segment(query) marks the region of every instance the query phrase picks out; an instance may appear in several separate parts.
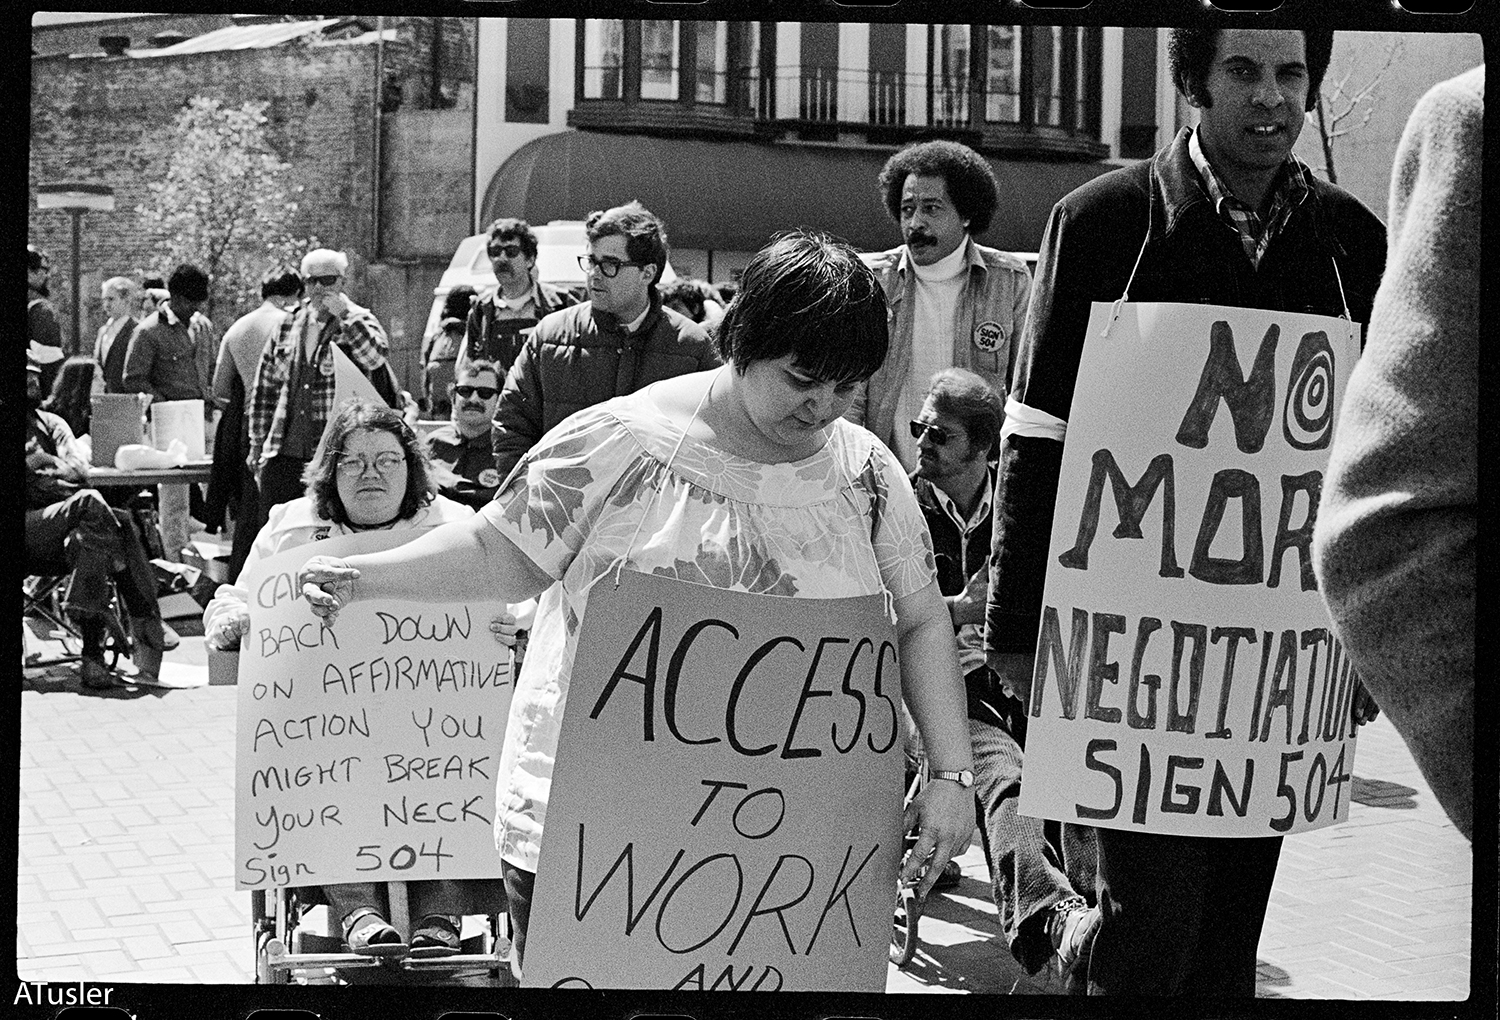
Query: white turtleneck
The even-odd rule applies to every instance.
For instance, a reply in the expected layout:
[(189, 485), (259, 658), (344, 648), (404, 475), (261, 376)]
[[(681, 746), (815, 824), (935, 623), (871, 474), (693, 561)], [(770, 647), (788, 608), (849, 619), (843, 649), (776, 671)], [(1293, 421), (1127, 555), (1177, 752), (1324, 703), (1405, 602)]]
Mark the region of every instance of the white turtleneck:
[(934, 263), (924, 266), (910, 263), (915, 275), (911, 362), (911, 369), (903, 384), (896, 412), (894, 432), (894, 451), (907, 471), (915, 470), (917, 462), (917, 441), (911, 438), (907, 426), (920, 412), (932, 375), (952, 365), (953, 333), (955, 313), (964, 282), (968, 245), (972, 242), (967, 238), (953, 252)]

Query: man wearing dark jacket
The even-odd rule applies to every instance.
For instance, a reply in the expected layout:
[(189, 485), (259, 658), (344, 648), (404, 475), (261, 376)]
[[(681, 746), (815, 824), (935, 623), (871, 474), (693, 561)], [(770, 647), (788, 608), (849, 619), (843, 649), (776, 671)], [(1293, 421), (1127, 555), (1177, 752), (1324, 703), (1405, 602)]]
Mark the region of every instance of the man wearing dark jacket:
[[(1132, 301), (1201, 303), (1343, 316), (1366, 323), (1385, 259), (1385, 230), (1375, 216), (1350, 195), (1316, 177), (1290, 153), (1327, 66), (1333, 40), (1331, 31), (1178, 29), (1171, 34), (1170, 57), (1176, 87), (1201, 116), (1197, 129), (1186, 129), (1149, 161), (1101, 176), (1060, 200), (1049, 216), (1007, 416), (998, 483), (986, 639), (991, 667), (1026, 701), (1029, 694), (1065, 431), (1092, 303), (1128, 295)], [(1091, 953), (1089, 991), (1102, 994), (1255, 995), (1256, 950), (1280, 850), (1280, 838), (1203, 838), (1098, 829), (1101, 919)]]
[(535, 273), (539, 242), (526, 220), (502, 217), (493, 222), (488, 232), (486, 251), (497, 280), (495, 291), (480, 296), (467, 313), (463, 339), (457, 355), (457, 361), (472, 359), (488, 361), (498, 366), (503, 377), (514, 361), (530, 330), (547, 314), (578, 303), (570, 292), (540, 281)]
[(637, 201), (605, 211), (591, 213), (584, 223), (590, 251), (579, 260), (587, 276), (589, 301), (550, 314), (536, 326), (509, 370), (496, 414), (492, 438), (497, 468), (502, 478), (545, 433), (575, 411), (677, 375), (716, 367), (720, 363), (702, 326), (663, 306), (656, 286), (668, 259), (664, 224)]

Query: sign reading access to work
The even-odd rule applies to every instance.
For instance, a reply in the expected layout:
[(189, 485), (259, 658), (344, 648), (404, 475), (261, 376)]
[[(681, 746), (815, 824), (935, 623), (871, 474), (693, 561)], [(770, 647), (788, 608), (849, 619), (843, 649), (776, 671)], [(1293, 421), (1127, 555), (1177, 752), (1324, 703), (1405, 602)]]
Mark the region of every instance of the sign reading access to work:
[(601, 579), (591, 592), (567, 697), (547, 812), (524, 963), (526, 986), (761, 991), (765, 990), (883, 991), (901, 840), (902, 731), (896, 638), (880, 597), (824, 600), (748, 595), (631, 572)]
[(1356, 679), (1316, 589), (1311, 552), (1312, 532), (1337, 411), (1358, 352), (1358, 328), (1341, 318), (1202, 305), (1126, 303), (1104, 337), (1112, 306), (1093, 305), (1064, 447), (1030, 701), (1022, 813), (1091, 825), (1170, 834), (1237, 837), (1287, 834), (1332, 824), (1347, 817), (1355, 753), (1351, 703)]
[(242, 582), (249, 592), (250, 628), (242, 642), (238, 683), (235, 858), (236, 888), (253, 889), (359, 881), (490, 878), (500, 875), (492, 834), (496, 774), (512, 692), (510, 651), (495, 641), (488, 626), (503, 604), (357, 601), (344, 608), (331, 629), (314, 616), (294, 583), (298, 566), (315, 554), (344, 556), (392, 547), (416, 536), (417, 532), (377, 532), (310, 543), (260, 562)]

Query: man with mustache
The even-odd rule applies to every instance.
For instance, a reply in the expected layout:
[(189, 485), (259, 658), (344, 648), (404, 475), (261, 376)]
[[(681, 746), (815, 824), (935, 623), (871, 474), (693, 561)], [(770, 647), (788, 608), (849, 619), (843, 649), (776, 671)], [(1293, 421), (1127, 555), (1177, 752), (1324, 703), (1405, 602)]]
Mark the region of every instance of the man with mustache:
[(503, 379), (494, 363), (481, 360), (460, 361), (456, 381), (448, 386), (451, 405), (451, 421), (430, 433), (427, 440), (441, 495), (478, 509), (490, 502), (501, 480), (494, 463), (490, 433)]
[(459, 364), (471, 358), (493, 362), (498, 367), (502, 381), (530, 331), (540, 319), (554, 311), (578, 303), (570, 292), (539, 281), (536, 276), (538, 241), (527, 221), (516, 218), (500, 218), (488, 230), (487, 251), (497, 282), (495, 290), (474, 302), (467, 316), (464, 338), (456, 358)]
[[(1348, 193), (1318, 178), (1291, 153), (1330, 60), (1332, 30), (1172, 29), (1168, 54), (1177, 90), (1201, 117), (1148, 160), (1102, 175), (1057, 202), (1045, 230), (1029, 317), (1017, 355), (1014, 389), (1006, 410), (995, 506), (986, 638), (989, 665), (1024, 705), (1029, 700), (1066, 427), (1093, 302), (1175, 302), (1315, 313), (1367, 323), (1385, 259), (1385, 229), (1376, 217)], [(1103, 828), (1097, 830), (1100, 918), (1091, 944), (1087, 977), (1090, 994), (1255, 996), (1259, 939), (1279, 858), (1281, 836), (1214, 838)], [(1373, 719), (1373, 702), (1355, 697), (1354, 722)]]
[(980, 374), (1003, 398), (1009, 390), (1014, 339), (1024, 322), (1031, 281), (1025, 265), (1012, 255), (980, 245), (972, 238), (987, 229), (998, 204), (997, 182), (987, 160), (969, 147), (945, 140), (912, 144), (889, 158), (878, 179), (884, 205), (901, 230), (905, 245), (882, 253), (872, 264), (886, 292), (890, 330), (890, 354), (857, 398), (847, 417), (867, 427), (896, 454), (908, 472), (917, 469), (917, 444), (905, 427), (921, 409), (928, 381), (935, 372), (953, 366)]

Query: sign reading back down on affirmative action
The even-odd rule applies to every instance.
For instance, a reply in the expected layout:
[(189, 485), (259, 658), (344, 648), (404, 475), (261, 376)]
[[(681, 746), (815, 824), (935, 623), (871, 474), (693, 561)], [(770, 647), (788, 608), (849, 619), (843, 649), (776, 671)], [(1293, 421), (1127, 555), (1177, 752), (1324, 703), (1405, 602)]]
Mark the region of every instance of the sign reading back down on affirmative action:
[(1204, 305), (1126, 303), (1104, 339), (1111, 306), (1094, 304), (1065, 439), (1031, 699), (1022, 813), (1106, 827), (1203, 836), (1270, 836), (1315, 828), (1346, 818), (1355, 758), (1351, 703), (1355, 678), (1316, 589), (1311, 556), (1312, 530), (1339, 404), (1358, 352), (1357, 327), (1338, 318)]
[(512, 694), (510, 650), (495, 641), (488, 625), (503, 604), (357, 601), (343, 609), (331, 629), (314, 616), (295, 585), (295, 570), (314, 554), (344, 556), (392, 547), (416, 536), (410, 531), (365, 533), (314, 542), (264, 560), (241, 582), (249, 591), (250, 627), (242, 642), (238, 679), (235, 858), (236, 888), (245, 889), (344, 882), (497, 877), (500, 871), (492, 834), (496, 773)]
[(901, 694), (895, 635), (880, 597), (827, 600), (749, 595), (626, 571), (617, 590), (613, 574), (598, 582), (590, 595), (567, 698), (546, 817), (524, 963), (525, 985), (702, 990), (883, 990), (901, 844), (902, 758)]

